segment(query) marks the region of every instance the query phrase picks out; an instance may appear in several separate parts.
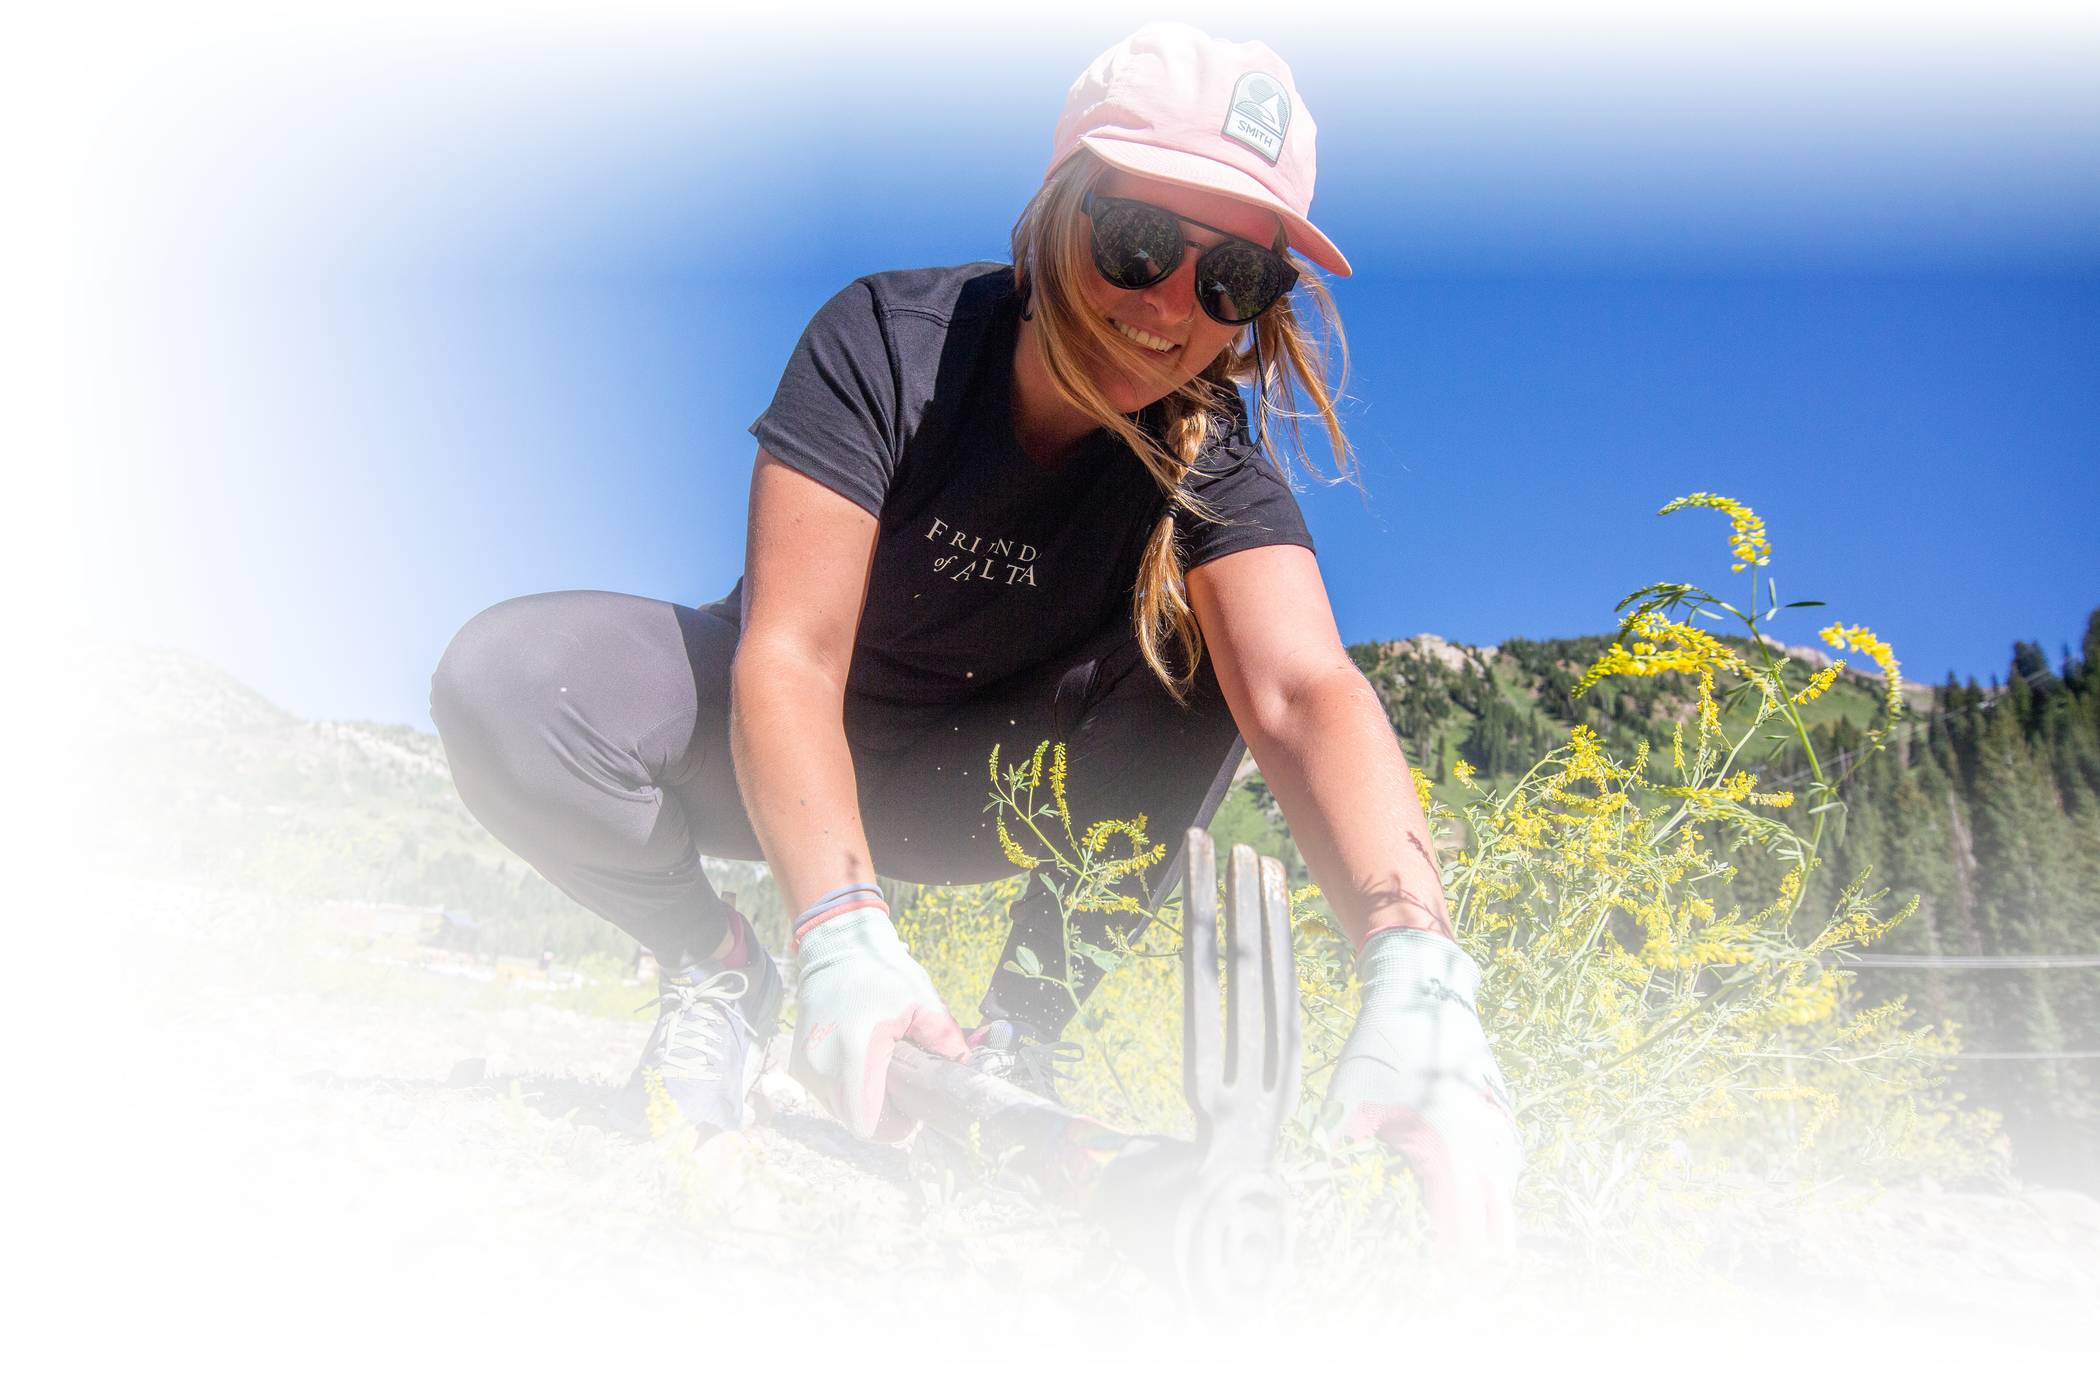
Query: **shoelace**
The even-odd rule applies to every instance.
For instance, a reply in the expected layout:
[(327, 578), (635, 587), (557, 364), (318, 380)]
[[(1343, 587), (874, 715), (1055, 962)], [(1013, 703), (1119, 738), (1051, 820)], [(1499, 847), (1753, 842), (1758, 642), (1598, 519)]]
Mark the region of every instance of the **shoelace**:
[(749, 1035), (756, 1034), (737, 1006), (739, 1000), (751, 985), (743, 970), (725, 969), (696, 984), (666, 983), (653, 1003), (645, 1002), (637, 1010), (656, 1004), (660, 1017), (668, 1017), (660, 1054), (665, 1066), (684, 1076), (703, 1081), (718, 1079), (726, 1046), (721, 1036), (732, 1020)]

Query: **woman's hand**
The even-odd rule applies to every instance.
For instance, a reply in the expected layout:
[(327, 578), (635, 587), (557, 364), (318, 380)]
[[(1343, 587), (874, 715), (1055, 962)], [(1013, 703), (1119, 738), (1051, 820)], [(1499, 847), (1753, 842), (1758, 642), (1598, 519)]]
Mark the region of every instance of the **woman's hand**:
[(1357, 956), (1363, 1008), (1337, 1064), (1322, 1122), (1331, 1142), (1375, 1136), (1406, 1158), (1416, 1174), (1442, 1244), (1462, 1254), (1505, 1253), (1514, 1243), (1513, 1194), (1524, 1157), (1506, 1086), (1485, 1039), (1475, 1007), (1480, 970), (1452, 940), (1435, 933), (1397, 929), (1373, 933)]
[(963, 1033), (942, 1004), (926, 972), (912, 959), (883, 908), (854, 908), (811, 925), (800, 934), (798, 1006), (790, 1069), (855, 1135), (895, 1141), (909, 1126), (894, 1113), (884, 1115), (887, 1073), (897, 1042), (905, 1039), (947, 1059), (962, 1060), (967, 1053)]

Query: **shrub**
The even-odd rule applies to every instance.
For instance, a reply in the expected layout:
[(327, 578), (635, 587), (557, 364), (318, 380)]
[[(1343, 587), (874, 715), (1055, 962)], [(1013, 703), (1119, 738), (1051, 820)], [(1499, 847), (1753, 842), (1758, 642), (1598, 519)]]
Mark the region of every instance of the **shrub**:
[[(1486, 788), (1464, 762), (1455, 772), (1472, 799), (1454, 811), (1414, 776), (1439, 844), (1456, 937), (1484, 968), (1481, 1017), (1516, 1098), (1529, 1161), (1520, 1206), (1527, 1232), (1593, 1251), (1667, 1247), (1654, 1223), (1755, 1183), (1972, 1177), (2003, 1171), (2004, 1147), (1991, 1116), (1963, 1110), (1942, 1074), (1953, 1031), (1918, 1024), (1901, 1000), (1864, 1006), (1846, 962), (1906, 916), (1859, 870), (1828, 908), (1802, 908), (1828, 820), (1842, 808), (1801, 715), (1827, 693), (1843, 661), (1810, 671), (1762, 630), (1791, 604), (1761, 574), (1771, 556), (1761, 520), (1738, 501), (1701, 492), (1662, 509), (1714, 508), (1731, 518), (1735, 569), (1749, 573), (1750, 611), (1688, 584), (1655, 584), (1620, 601), (1620, 633), (1572, 689), (1574, 700), (1609, 674), (1683, 674), (1696, 685), (1694, 712), (1673, 731), (1669, 753), (1613, 758), (1584, 723), (1505, 789)], [(1067, 918), (1068, 964), (1084, 956), (1108, 971), (1076, 1023), (1091, 1048), (1071, 1097), (1078, 1106), (1147, 1131), (1185, 1131), (1179, 1064), (1178, 907), (1170, 904), (1141, 948), (1117, 933), (1090, 944)], [(1305, 1031), (1305, 1105), (1285, 1147), (1285, 1171), (1299, 1182), (1307, 1233), (1342, 1251), (1376, 1220), (1412, 1227), (1411, 1198), (1376, 1152), (1323, 1153), (1308, 1131), (1356, 1006), (1350, 954), (1310, 886), (1292, 895)], [(1165, 854), (1140, 816), (1072, 831), (1063, 747), (1044, 743), (1017, 766), (991, 760), (991, 800), (1002, 844), (1023, 876), (1054, 889), (1067, 913), (1108, 909), (1144, 918), (1140, 876)], [(985, 890), (932, 891), (904, 922), (907, 936), (950, 1001), (975, 995), (1004, 942), (1003, 906), (1020, 892), (1013, 883)], [(1902, 709), (1898, 667), (1890, 649), (1864, 627), (1832, 625), (1822, 637), (1875, 658), (1887, 685), (1877, 744)], [(1798, 823), (1781, 819), (1798, 794), (1763, 790), (1743, 756), (1798, 748), (1808, 773)], [(1777, 897), (1747, 906), (1728, 897), (1740, 858), (1760, 851), (1785, 867)], [(1699, 625), (1729, 619), (1747, 632), (1747, 647)]]

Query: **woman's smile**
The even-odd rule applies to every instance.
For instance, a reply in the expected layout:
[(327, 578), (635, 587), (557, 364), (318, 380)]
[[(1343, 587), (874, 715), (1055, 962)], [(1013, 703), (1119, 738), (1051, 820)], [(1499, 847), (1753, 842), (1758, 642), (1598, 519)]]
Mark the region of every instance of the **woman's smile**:
[(1151, 333), (1111, 318), (1110, 325), (1124, 338), (1146, 350), (1162, 354), (1170, 354), (1180, 348), (1180, 343)]

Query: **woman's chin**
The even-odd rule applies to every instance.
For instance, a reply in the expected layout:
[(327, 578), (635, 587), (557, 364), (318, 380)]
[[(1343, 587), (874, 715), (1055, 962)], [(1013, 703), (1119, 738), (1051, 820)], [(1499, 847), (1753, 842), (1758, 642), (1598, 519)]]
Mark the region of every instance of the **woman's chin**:
[(1186, 379), (1170, 374), (1157, 374), (1143, 379), (1132, 376), (1120, 376), (1107, 395), (1120, 414), (1135, 415), (1165, 399), (1184, 383)]
[(1105, 349), (1099, 357), (1092, 357), (1088, 368), (1096, 388), (1115, 411), (1123, 416), (1133, 416), (1165, 399), (1195, 376), (1184, 371), (1178, 361), (1127, 365), (1119, 358), (1110, 360)]

